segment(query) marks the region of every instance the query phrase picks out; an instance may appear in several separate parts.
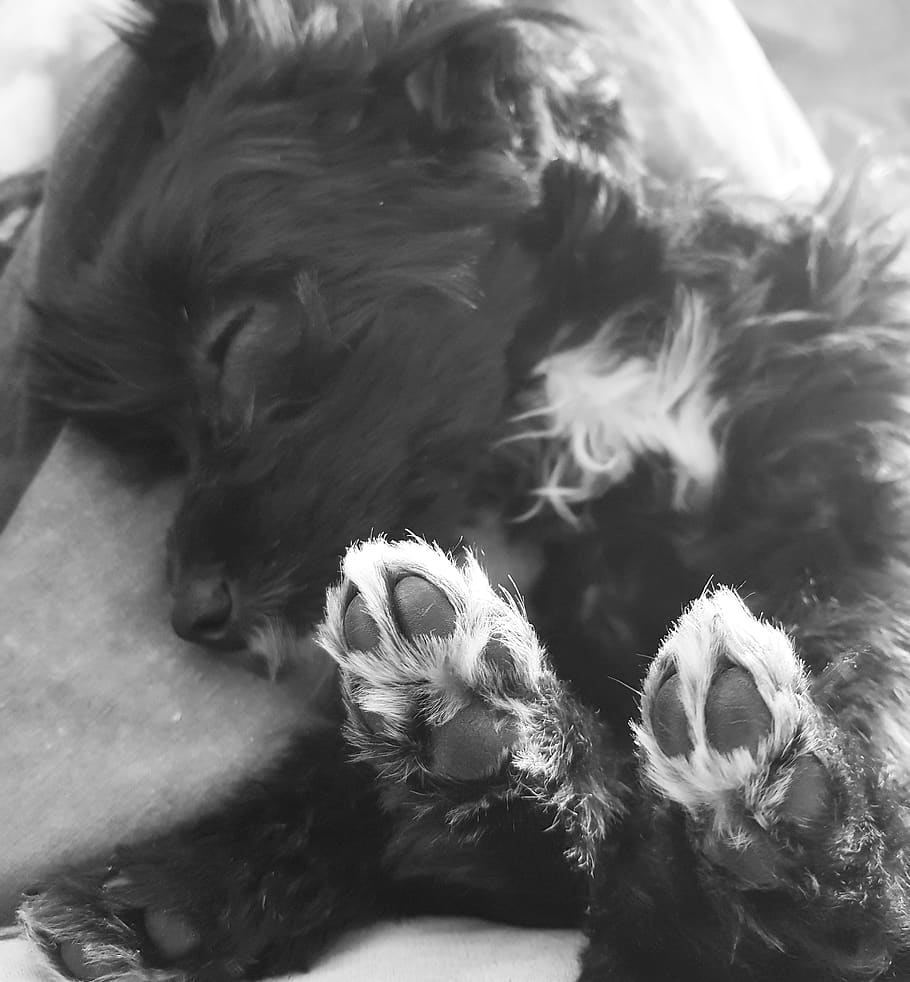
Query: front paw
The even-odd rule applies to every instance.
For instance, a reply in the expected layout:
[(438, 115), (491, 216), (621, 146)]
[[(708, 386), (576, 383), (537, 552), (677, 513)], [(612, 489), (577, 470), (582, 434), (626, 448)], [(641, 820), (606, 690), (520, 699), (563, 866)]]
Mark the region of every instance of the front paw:
[(852, 731), (813, 699), (813, 689), (791, 640), (782, 630), (755, 617), (731, 590), (721, 588), (695, 602), (681, 617), (653, 662), (644, 686), (641, 723), (636, 730), (644, 778), (657, 795), (657, 807), (682, 811), (687, 837), (705, 893), (741, 943), (750, 934), (791, 961), (800, 977), (873, 978), (880, 974), (904, 946), (907, 936), (907, 826), (904, 789), (892, 782), (879, 749), (861, 733)]
[(390, 779), (417, 782), (493, 781), (533, 735), (545, 688), (554, 681), (535, 633), (514, 601), (495, 592), (471, 556), (460, 568), (439, 550), (416, 541), (390, 543), (378, 538), (351, 548), (343, 561), (344, 582), (330, 594), (320, 639), (339, 665), (348, 708), (347, 736), (353, 745)]
[(177, 897), (164, 895), (165, 884), (152, 878), (144, 883), (140, 876), (119, 872), (107, 871), (103, 873), (83, 873), (62, 878), (51, 887), (28, 898), (20, 910), (20, 922), (28, 935), (43, 952), (51, 965), (66, 977), (83, 980), (134, 980), (138, 982), (185, 982), (189, 979), (204, 978), (193, 970), (198, 964), (202, 943), (201, 925), (195, 923), (190, 915), (177, 909)]
[(589, 862), (603, 831), (619, 810), (611, 755), (603, 751), (599, 724), (568, 695), (550, 668), (541, 645), (520, 604), (507, 594), (496, 592), (471, 554), (459, 565), (440, 550), (420, 540), (397, 542), (375, 539), (354, 546), (343, 559), (343, 582), (329, 593), (320, 640), (338, 664), (347, 708), (346, 736), (359, 758), (374, 767), (387, 808), (410, 804), (418, 810), (441, 809), (448, 824), (475, 819), (479, 810), (495, 802), (522, 800), (551, 813), (553, 823), (568, 828), (582, 862)]
[(721, 589), (696, 601), (681, 617), (652, 664), (643, 690), (642, 720), (636, 731), (645, 778), (663, 797), (685, 808), (702, 857), (751, 887), (770, 888), (813, 877), (824, 864), (822, 849), (834, 827), (840, 765), (837, 738), (811, 699), (807, 677), (788, 637), (779, 629), (754, 617), (731, 590)]

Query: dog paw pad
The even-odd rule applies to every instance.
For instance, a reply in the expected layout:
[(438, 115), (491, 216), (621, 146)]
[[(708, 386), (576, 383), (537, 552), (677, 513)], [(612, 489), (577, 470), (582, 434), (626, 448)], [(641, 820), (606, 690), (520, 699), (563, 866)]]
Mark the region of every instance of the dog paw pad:
[(789, 787), (784, 803), (781, 808), (781, 817), (787, 822), (798, 828), (810, 830), (826, 825), (831, 821), (834, 808), (834, 796), (828, 771), (816, 756), (806, 756), (798, 759), (792, 767)]
[(187, 917), (171, 909), (147, 904), (147, 898), (128, 871), (120, 871), (106, 881), (102, 888), (106, 902), (113, 908), (129, 912), (129, 920), (135, 924), (147, 945), (162, 962), (169, 963), (184, 958), (202, 943), (201, 936)]
[(201, 936), (186, 918), (172, 911), (149, 909), (144, 912), (143, 920), (146, 934), (152, 944), (165, 961), (177, 961), (187, 956), (201, 944)]
[(108, 975), (110, 971), (109, 967), (96, 963), (89, 963), (86, 959), (83, 947), (75, 941), (65, 941), (58, 944), (57, 953), (63, 967), (70, 976), (83, 982), (93, 982)]
[(751, 886), (761, 889), (771, 889), (779, 885), (785, 876), (786, 858), (780, 849), (755, 822), (746, 820), (739, 830), (738, 841), (734, 843), (724, 837), (706, 837), (702, 847), (704, 854), (715, 866), (720, 867)]
[(680, 680), (678, 674), (674, 673), (663, 682), (654, 697), (651, 717), (651, 721), (655, 738), (661, 751), (669, 757), (689, 754), (694, 746), (689, 730), (688, 720), (682, 702), (680, 692)]
[[(391, 607), (403, 636), (410, 640), (423, 636), (445, 636), (452, 633), (456, 626), (456, 612), (442, 591), (422, 576), (410, 575), (402, 578), (393, 586), (391, 598)], [(382, 640), (379, 627), (369, 612), (367, 603), (361, 594), (357, 593), (351, 600), (344, 614), (343, 631), (346, 644), (354, 650), (369, 651), (380, 645)]]
[(433, 769), (449, 778), (460, 780), (470, 780), (491, 776), (499, 772), (508, 761), (511, 749), (520, 737), (520, 731), (514, 721), (509, 719), (497, 720), (482, 703), (474, 702), (458, 711), (452, 719), (434, 729), (431, 739), (431, 757)]
[(343, 632), (346, 643), (352, 649), (362, 651), (368, 651), (378, 646), (381, 640), (379, 629), (369, 613), (363, 596), (357, 593), (350, 602), (345, 612), (343, 622)]
[(753, 754), (757, 751), (759, 744), (770, 733), (772, 721), (770, 712), (763, 700), (751, 675), (741, 667), (730, 666), (716, 675), (709, 690), (705, 704), (705, 734), (710, 745), (722, 753), (729, 753), (738, 748), (743, 747)]
[(393, 603), (398, 622), (405, 636), (411, 640), (420, 636), (444, 636), (452, 634), (456, 627), (456, 612), (442, 591), (421, 576), (411, 575), (404, 577), (397, 582), (393, 590)]
[[(711, 683), (704, 705), (705, 736), (711, 747), (722, 753), (729, 753), (739, 748), (744, 748), (754, 755), (760, 742), (770, 734), (772, 723), (771, 713), (763, 700), (751, 675), (742, 668), (730, 665), (720, 670)], [(655, 738), (662, 752), (670, 757), (690, 754), (694, 747), (690, 726), (683, 702), (680, 676), (674, 672), (662, 682), (653, 699), (651, 711), (651, 723)]]

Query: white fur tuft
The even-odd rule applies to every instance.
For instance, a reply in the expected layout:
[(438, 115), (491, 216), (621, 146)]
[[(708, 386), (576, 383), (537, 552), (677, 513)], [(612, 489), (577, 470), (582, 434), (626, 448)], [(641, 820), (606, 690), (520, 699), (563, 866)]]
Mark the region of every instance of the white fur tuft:
[(699, 293), (681, 289), (676, 294), (661, 347), (652, 357), (630, 356), (617, 342), (628, 314), (609, 319), (589, 342), (544, 358), (532, 372), (540, 381), (532, 408), (514, 421), (530, 427), (514, 439), (540, 442), (542, 481), (536, 496), (571, 521), (573, 507), (597, 497), (629, 476), (639, 457), (650, 453), (667, 457), (673, 474), (673, 506), (681, 510), (703, 500), (711, 492), (722, 464), (718, 429), (727, 404), (713, 393), (713, 366), (718, 340), (706, 299)]

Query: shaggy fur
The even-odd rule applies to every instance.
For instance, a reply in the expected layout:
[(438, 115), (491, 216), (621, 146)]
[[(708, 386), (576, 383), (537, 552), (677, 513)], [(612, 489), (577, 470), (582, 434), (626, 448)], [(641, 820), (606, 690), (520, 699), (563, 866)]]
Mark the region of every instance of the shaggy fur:
[[(74, 872), (27, 900), (21, 920), (57, 965), (76, 977), (211, 982), (302, 968), (342, 928), (392, 911), (462, 911), (531, 924), (585, 924), (582, 979), (859, 979), (908, 971), (907, 762), (910, 758), (910, 579), (906, 472), (910, 365), (906, 291), (890, 244), (854, 219), (851, 187), (835, 188), (812, 214), (734, 205), (720, 188), (665, 187), (644, 173), (594, 42), (559, 15), (523, 6), (378, 0), (358, 10), (328, 2), (144, 0), (144, 15), (124, 32), (148, 67), (147, 104), (136, 112), (156, 144), (73, 280), (34, 300), (44, 325), (35, 347), (37, 394), (148, 462), (187, 468), (187, 488), (169, 543), (175, 629), (191, 641), (260, 652), (275, 673), (315, 629), (339, 666), (345, 718), (338, 730), (306, 737), (216, 814), (115, 855), (111, 870)], [(477, 563), (447, 557), (466, 538), (480, 550), (506, 545), (490, 566), (523, 570), (524, 605), (491, 589)]]

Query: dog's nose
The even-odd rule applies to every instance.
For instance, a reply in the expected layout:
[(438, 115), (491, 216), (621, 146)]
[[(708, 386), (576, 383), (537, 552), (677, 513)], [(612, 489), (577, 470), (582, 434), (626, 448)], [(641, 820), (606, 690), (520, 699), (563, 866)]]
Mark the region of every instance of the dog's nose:
[(174, 588), (171, 620), (173, 628), (180, 637), (194, 643), (221, 648), (236, 648), (241, 646), (242, 642), (237, 629), (236, 607), (230, 586), (219, 571), (182, 575)]

